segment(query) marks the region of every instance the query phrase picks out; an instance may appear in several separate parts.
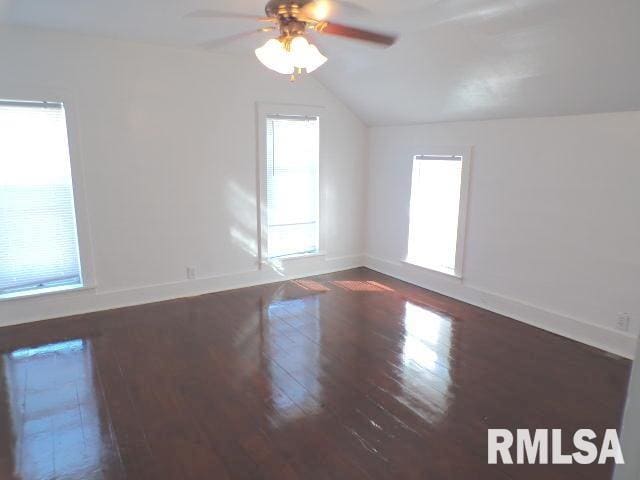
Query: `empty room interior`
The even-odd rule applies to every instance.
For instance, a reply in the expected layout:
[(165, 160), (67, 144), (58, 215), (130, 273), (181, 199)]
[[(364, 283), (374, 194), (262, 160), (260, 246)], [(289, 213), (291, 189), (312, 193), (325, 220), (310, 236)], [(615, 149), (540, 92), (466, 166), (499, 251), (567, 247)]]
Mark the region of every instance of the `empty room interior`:
[(171, 0), (0, 0), (0, 480), (191, 479), (640, 480), (640, 441), (640, 327), (640, 0)]

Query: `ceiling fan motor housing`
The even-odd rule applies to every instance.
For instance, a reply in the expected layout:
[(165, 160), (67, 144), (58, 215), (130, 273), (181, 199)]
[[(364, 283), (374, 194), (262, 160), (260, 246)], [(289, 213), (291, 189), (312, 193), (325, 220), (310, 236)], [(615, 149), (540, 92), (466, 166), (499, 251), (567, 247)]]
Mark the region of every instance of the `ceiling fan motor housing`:
[(266, 15), (271, 18), (276, 18), (280, 27), (281, 37), (284, 40), (291, 39), (294, 37), (303, 35), (307, 27), (307, 22), (299, 19), (302, 15), (300, 9), (306, 5), (313, 2), (315, 0), (272, 0), (267, 3), (265, 9)]

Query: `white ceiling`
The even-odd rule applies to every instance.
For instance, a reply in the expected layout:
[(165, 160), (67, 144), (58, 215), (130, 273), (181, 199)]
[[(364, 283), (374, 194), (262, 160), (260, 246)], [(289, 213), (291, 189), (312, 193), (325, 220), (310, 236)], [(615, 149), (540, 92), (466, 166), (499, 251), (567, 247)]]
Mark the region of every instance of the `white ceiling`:
[[(380, 125), (491, 118), (570, 114), (640, 109), (640, 0), (351, 0), (368, 9), (368, 13), (345, 11), (337, 18), (342, 22), (400, 34), (399, 42), (387, 50), (356, 42), (324, 36), (315, 41), (330, 60), (315, 75), (369, 125)], [(202, 7), (261, 15), (265, 1), (256, 0), (0, 0), (0, 21), (5, 23), (51, 28), (180, 46), (195, 47), (203, 41), (257, 28), (253, 21), (221, 19), (185, 19), (183, 14)], [(267, 38), (267, 34), (258, 34), (252, 38), (236, 42), (222, 49), (230, 53), (251, 55), (253, 49)]]

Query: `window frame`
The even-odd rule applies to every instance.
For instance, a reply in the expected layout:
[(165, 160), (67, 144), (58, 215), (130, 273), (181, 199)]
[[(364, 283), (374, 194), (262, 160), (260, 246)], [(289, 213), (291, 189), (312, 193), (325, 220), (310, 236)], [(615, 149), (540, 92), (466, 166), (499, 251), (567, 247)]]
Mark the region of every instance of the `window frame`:
[[(460, 280), (463, 278), (464, 262), (466, 242), (467, 220), (472, 157), (473, 146), (425, 146), (423, 147), (414, 147), (413, 152), (420, 152), (411, 154), (409, 168), (409, 194), (407, 200), (407, 233), (405, 245), (405, 253), (403, 263), (413, 267)], [(458, 225), (456, 243), (455, 265), (453, 273), (417, 264), (408, 260), (408, 250), (410, 230), (409, 224), (411, 203), (411, 187), (413, 179), (413, 164), (417, 157), (421, 156), (448, 157), (461, 157), (461, 175), (460, 194), (458, 214)]]
[[(325, 196), (323, 190), (324, 180), (323, 182), (324, 146), (324, 108), (320, 106), (314, 106), (283, 104), (277, 104), (256, 102), (257, 138), (257, 193), (258, 222), (257, 229), (258, 233), (257, 252), (258, 263), (260, 267), (271, 262), (291, 259), (312, 257), (324, 255), (325, 241), (326, 237), (324, 215), (324, 206)], [(267, 171), (266, 158), (267, 154), (266, 137), (266, 122), (268, 116), (284, 116), (317, 117), (319, 124), (319, 142), (318, 175), (319, 186), (318, 193), (318, 251), (306, 253), (300, 253), (270, 258), (268, 254), (267, 186)]]
[(96, 289), (95, 267), (94, 269), (92, 239), (88, 212), (86, 206), (85, 184), (81, 149), (79, 124), (75, 96), (72, 92), (62, 89), (54, 89), (46, 87), (22, 87), (10, 88), (2, 87), (0, 91), (0, 98), (7, 101), (26, 102), (30, 101), (62, 103), (65, 113), (73, 195), (74, 208), (80, 265), (81, 284), (42, 288), (9, 293), (0, 296), (0, 302), (18, 300), (47, 295)]

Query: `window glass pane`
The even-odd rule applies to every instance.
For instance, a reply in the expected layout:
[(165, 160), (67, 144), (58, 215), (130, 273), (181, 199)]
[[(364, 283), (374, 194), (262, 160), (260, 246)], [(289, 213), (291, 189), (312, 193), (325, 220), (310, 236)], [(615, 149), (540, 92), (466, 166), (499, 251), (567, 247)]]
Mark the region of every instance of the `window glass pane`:
[(267, 192), (267, 242), (268, 258), (294, 254), (315, 252), (318, 248), (318, 208), (319, 186), (319, 118), (293, 117), (267, 117), (267, 157), (266, 180)]
[(413, 162), (408, 250), (407, 261), (417, 265), (449, 273), (455, 273), (456, 247), (457, 243), (462, 165), (462, 157), (439, 157), (417, 156)]
[(80, 264), (79, 260), (65, 114), (62, 104), (45, 104), (41, 102), (0, 102), (0, 295), (9, 293), (81, 283)]

